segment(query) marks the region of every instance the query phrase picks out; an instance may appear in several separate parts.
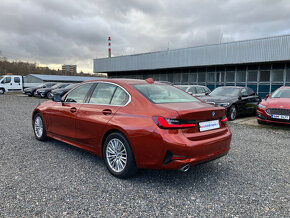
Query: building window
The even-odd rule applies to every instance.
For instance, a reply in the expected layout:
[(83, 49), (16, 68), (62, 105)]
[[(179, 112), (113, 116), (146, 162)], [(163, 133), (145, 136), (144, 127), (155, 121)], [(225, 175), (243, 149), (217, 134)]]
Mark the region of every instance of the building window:
[(251, 70), (249, 71), (248, 72), (248, 82), (257, 82), (257, 79), (258, 71), (254, 70), (253, 71)]
[(207, 82), (212, 83), (214, 83), (216, 81), (215, 74), (213, 71), (212, 73), (208, 73), (207, 76)]
[(188, 83), (188, 73), (187, 72), (183, 72), (182, 75), (182, 83)]
[(261, 70), (260, 73), (260, 82), (270, 82), (270, 71), (268, 70)]
[(163, 73), (161, 74), (160, 75), (160, 81), (167, 81), (167, 75)]
[(289, 67), (286, 71), (286, 81), (289, 82), (290, 82), (290, 69)]
[(233, 71), (228, 71), (230, 72), (226, 72), (226, 82), (234, 82), (235, 80), (235, 72)]
[(246, 80), (246, 71), (237, 71), (237, 76), (236, 81), (239, 82), (245, 82)]
[(181, 81), (181, 72), (179, 71), (175, 72), (174, 71), (173, 78), (174, 83), (180, 83)]
[(277, 70), (272, 70), (272, 81), (275, 82), (283, 82), (284, 78), (284, 70), (282, 69), (275, 69)]
[(189, 76), (189, 82), (194, 82), (194, 84), (197, 80), (197, 73), (190, 73)]
[(198, 82), (205, 82), (205, 77), (206, 73), (204, 72), (199, 72), (198, 75)]
[(220, 82), (224, 82), (224, 72), (217, 72), (216, 77), (217, 82), (222, 83)]

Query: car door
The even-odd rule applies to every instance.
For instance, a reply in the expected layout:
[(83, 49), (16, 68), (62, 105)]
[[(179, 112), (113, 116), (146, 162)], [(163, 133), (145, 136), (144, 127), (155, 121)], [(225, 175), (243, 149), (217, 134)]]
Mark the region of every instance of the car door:
[(12, 76), (6, 76), (1, 82), (2, 86), (6, 91), (10, 91), (11, 90), (12, 82)]
[(251, 88), (247, 88), (248, 97), (249, 101), (249, 104), (248, 109), (249, 109), (248, 113), (251, 114), (255, 114), (257, 105), (260, 103), (261, 99)]
[(22, 90), (22, 80), (21, 82), (22, 78), (19, 76), (14, 76), (12, 82), (12, 88), (10, 88), (16, 91), (18, 91)]
[(252, 104), (251, 99), (252, 101), (252, 97), (248, 95), (248, 92), (246, 88), (242, 88), (241, 90), (241, 94), (240, 99), (241, 97), (241, 102), (240, 113), (245, 114), (251, 114), (252, 112), (252, 106), (253, 108)]
[(118, 85), (106, 82), (99, 82), (89, 98), (88, 103), (81, 106), (77, 115), (76, 121), (77, 135), (77, 141), (83, 145), (96, 148), (100, 141), (104, 130), (107, 124), (114, 115), (118, 109), (122, 107), (129, 97), (128, 93), (122, 88)]
[(77, 87), (69, 92), (64, 98), (64, 102), (55, 102), (55, 104), (49, 108), (47, 108), (45, 116), (47, 120), (48, 125), (47, 127), (47, 131), (54, 134), (64, 138), (67, 138), (71, 140), (75, 140), (76, 136), (76, 118), (80, 108), (83, 103), (85, 103), (89, 93), (93, 87), (94, 83), (86, 83)]

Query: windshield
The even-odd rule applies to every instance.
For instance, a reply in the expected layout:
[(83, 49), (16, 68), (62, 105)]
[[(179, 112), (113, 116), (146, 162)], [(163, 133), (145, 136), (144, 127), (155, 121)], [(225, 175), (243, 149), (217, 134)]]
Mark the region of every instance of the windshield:
[(271, 98), (290, 98), (290, 89), (279, 89), (275, 91), (271, 96)]
[(188, 86), (176, 86), (179, 88), (185, 91), (187, 90)]
[(218, 87), (209, 94), (211, 96), (234, 96), (232, 97), (236, 96), (239, 96), (240, 92), (240, 88), (230, 87)]
[(175, 87), (170, 85), (148, 84), (140, 84), (132, 86), (150, 101), (156, 104), (167, 103), (176, 103), (195, 102), (200, 102), (199, 100), (185, 92)]

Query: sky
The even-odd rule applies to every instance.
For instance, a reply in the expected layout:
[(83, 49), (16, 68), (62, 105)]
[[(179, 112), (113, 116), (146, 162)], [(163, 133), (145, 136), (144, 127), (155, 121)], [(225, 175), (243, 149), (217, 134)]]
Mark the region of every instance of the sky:
[(143, 53), (164, 50), (191, 47), (202, 45), (275, 36), (279, 35), (290, 34), (290, 0), (149, 0), (11, 0), (0, 0), (0, 56), (4, 56), (11, 60), (27, 61), (54, 68), (60, 68), (61, 64), (78, 64), (78, 71), (93, 73), (93, 58), (103, 58), (108, 56), (108, 35), (112, 40), (112, 56), (116, 56)]

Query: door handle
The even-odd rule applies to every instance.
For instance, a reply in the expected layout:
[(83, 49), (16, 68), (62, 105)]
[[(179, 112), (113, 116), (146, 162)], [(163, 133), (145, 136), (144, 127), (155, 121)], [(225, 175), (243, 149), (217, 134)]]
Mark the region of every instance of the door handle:
[(105, 115), (109, 115), (112, 114), (112, 110), (110, 109), (105, 109), (101, 112)]
[(72, 107), (70, 110), (70, 112), (74, 113), (78, 110), (74, 107)]

